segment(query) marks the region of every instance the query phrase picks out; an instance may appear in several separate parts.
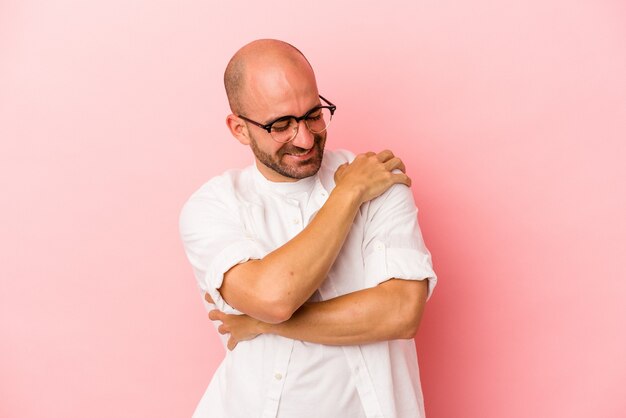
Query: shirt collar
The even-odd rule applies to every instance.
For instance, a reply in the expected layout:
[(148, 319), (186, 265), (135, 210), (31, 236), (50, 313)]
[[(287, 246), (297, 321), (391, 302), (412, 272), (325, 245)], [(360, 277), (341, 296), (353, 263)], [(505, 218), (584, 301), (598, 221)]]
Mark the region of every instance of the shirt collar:
[(318, 173), (312, 176), (293, 182), (276, 182), (268, 180), (258, 169), (257, 164), (253, 164), (252, 174), (254, 179), (255, 184), (264, 190), (283, 196), (288, 196), (300, 193), (310, 193), (319, 181), (318, 177)]

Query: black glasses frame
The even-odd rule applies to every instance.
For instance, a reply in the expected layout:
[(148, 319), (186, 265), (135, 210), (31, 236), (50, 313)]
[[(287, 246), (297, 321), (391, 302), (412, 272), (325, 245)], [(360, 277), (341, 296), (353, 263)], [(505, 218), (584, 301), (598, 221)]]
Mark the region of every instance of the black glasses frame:
[(316, 106), (308, 111), (302, 116), (298, 117), (291, 115), (282, 116), (275, 120), (267, 124), (262, 124), (246, 117), (242, 115), (237, 115), (242, 119), (259, 127), (265, 130), (271, 134), (271, 128), (275, 123), (290, 119), (295, 119), (297, 123), (308, 118), (310, 114), (320, 109), (325, 108), (329, 109), (332, 118), (336, 109), (336, 106), (328, 100), (323, 97), (324, 96), (319, 95), (319, 98), (324, 101), (327, 105)]

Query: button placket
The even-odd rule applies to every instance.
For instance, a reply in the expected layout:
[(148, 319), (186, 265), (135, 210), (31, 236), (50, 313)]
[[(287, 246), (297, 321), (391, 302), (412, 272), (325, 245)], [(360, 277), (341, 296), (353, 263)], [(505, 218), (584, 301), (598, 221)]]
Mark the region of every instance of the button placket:
[[(362, 400), (366, 416), (371, 417), (383, 417), (382, 409), (376, 393), (372, 379), (368, 372), (363, 354), (360, 346), (342, 346), (349, 366), (355, 379), (356, 388)], [(322, 297), (325, 300), (331, 299), (339, 295), (332, 282), (332, 278), (330, 276), (324, 284), (328, 284), (328, 286), (322, 286), (319, 290)]]
[(308, 206), (305, 217), (309, 223), (317, 213), (321, 207), (325, 204), (328, 198), (329, 194), (323, 186), (321, 182), (318, 177), (316, 182), (315, 187)]
[(285, 382), (285, 377), (288, 372), (288, 367), (294, 343), (294, 340), (286, 340), (278, 347), (276, 355), (276, 362), (274, 366), (274, 372), (267, 384), (269, 384), (267, 396), (262, 415), (263, 418), (275, 418), (277, 414), (279, 404)]

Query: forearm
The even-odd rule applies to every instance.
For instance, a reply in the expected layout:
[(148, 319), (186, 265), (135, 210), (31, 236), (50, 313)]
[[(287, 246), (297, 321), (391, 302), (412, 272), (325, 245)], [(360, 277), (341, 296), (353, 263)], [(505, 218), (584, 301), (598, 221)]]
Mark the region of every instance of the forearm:
[(418, 281), (390, 280), (373, 288), (362, 290), (322, 302), (307, 303), (298, 309), (289, 320), (278, 324), (259, 323), (259, 333), (269, 333), (304, 341), (329, 345), (346, 345), (363, 344), (385, 340), (414, 338), (422, 315), (428, 288), (427, 280)]
[[(295, 310), (305, 302), (322, 283), (336, 258), (350, 229), (361, 202), (359, 195), (354, 191), (335, 188), (324, 205), (305, 229), (292, 239), (260, 260), (253, 260), (234, 269), (228, 279), (219, 290), (232, 306), (253, 317), (271, 322), (288, 319)], [(277, 317), (264, 317), (267, 306), (272, 306), (275, 312), (285, 312)], [(250, 300), (257, 300), (257, 304), (251, 304)]]

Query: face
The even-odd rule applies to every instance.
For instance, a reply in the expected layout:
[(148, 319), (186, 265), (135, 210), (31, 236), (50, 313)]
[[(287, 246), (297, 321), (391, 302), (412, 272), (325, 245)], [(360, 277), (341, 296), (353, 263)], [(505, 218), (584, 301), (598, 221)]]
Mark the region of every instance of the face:
[[(297, 136), (293, 141), (284, 144), (276, 143), (265, 131), (259, 130), (265, 133), (268, 138), (261, 138), (252, 134), (253, 126), (249, 126), (250, 146), (257, 160), (260, 171), (270, 180), (279, 181), (291, 181), (301, 179), (315, 175), (321, 166), (326, 138), (326, 132), (319, 134), (311, 134), (302, 121)], [(297, 140), (302, 134), (312, 138), (309, 142)], [(275, 144), (267, 144), (268, 139)]]
[[(238, 52), (245, 61), (245, 69), (243, 87), (245, 93), (241, 95), (237, 112), (260, 123), (266, 123), (286, 115), (303, 115), (311, 109), (320, 104), (320, 100), (314, 73), (306, 59), (291, 48), (265, 42), (251, 44)], [(258, 169), (268, 180), (278, 182), (293, 181), (316, 175), (321, 165), (327, 133), (311, 134), (304, 121), (300, 121), (297, 134), (289, 143), (277, 143), (267, 131), (253, 124), (246, 122), (234, 114), (227, 116), (227, 123), (233, 134), (242, 144), (249, 145), (256, 159)]]
[[(246, 116), (263, 123), (288, 115), (303, 115), (311, 109), (320, 104), (317, 87), (314, 75), (308, 64), (303, 62), (298, 65), (286, 65), (260, 68), (255, 74), (254, 80), (249, 82), (243, 111)], [(300, 121), (297, 134), (289, 143), (277, 143), (266, 130), (246, 122), (243, 134), (257, 161), (257, 166), (263, 175), (271, 181), (294, 181), (315, 175), (321, 166), (327, 133), (314, 134), (310, 132), (304, 121)]]

